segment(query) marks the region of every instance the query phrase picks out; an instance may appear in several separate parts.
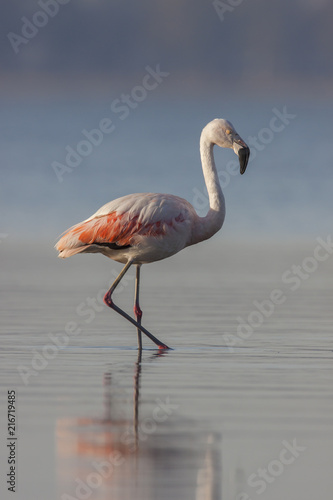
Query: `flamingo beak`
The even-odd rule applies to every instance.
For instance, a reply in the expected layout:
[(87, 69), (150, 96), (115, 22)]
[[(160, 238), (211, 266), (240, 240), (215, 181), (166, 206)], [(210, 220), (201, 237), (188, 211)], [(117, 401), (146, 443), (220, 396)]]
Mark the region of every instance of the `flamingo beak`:
[(244, 174), (247, 167), (250, 155), (250, 150), (246, 143), (241, 139), (239, 138), (234, 141), (234, 143), (233, 148), (236, 154), (238, 155), (240, 164), (240, 174), (242, 175)]

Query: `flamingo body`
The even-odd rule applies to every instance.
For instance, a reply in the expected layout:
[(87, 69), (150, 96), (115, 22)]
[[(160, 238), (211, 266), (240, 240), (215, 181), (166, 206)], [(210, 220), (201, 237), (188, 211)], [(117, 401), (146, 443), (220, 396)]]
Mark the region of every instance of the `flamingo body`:
[[(232, 148), (239, 157), (241, 175), (245, 172), (250, 152), (248, 147), (238, 134), (230, 122), (223, 119), (215, 119), (206, 125), (202, 132), (200, 140), (200, 150), (203, 172), (209, 197), (209, 211), (205, 217), (199, 217), (192, 205), (184, 199), (168, 194), (141, 193), (128, 195), (107, 203), (89, 218), (68, 229), (56, 245), (60, 258), (66, 258), (79, 253), (101, 253), (114, 260), (126, 264), (103, 299), (105, 303), (137, 327), (139, 348), (142, 348), (141, 331), (162, 349), (168, 348), (141, 325), (142, 312), (139, 305), (140, 268), (142, 264), (154, 262), (171, 256), (188, 246), (210, 238), (222, 227), (225, 216), (225, 203), (214, 161), (213, 148), (216, 144), (221, 147)], [(137, 265), (134, 312), (136, 316), (135, 320), (113, 303), (112, 294), (127, 271), (132, 264)]]
[(69, 229), (58, 242), (56, 247), (59, 252), (59, 257), (64, 258), (80, 253), (92, 253), (99, 252), (119, 262), (126, 263), (130, 260), (135, 264), (146, 264), (169, 257), (191, 244), (193, 230), (199, 222), (199, 218), (191, 204), (182, 198), (166, 194), (140, 193), (125, 196), (112, 201), (103, 206), (89, 218)]

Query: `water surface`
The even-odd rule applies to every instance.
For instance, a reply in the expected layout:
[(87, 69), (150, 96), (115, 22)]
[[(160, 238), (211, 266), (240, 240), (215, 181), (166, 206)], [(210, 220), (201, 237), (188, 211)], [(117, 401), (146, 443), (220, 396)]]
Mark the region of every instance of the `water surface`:
[[(173, 351), (159, 352), (147, 339), (141, 358), (136, 348), (136, 334), (132, 326), (99, 303), (104, 291), (121, 266), (101, 256), (81, 256), (63, 261), (56, 258), (49, 242), (26, 244), (24, 258), (19, 244), (3, 241), (1, 251), (6, 264), (2, 276), (1, 372), (2, 407), (1, 418), (1, 498), (14, 498), (13, 494), (6, 491), (6, 398), (7, 391), (15, 388), (17, 399), (17, 498), (24, 500), (93, 499), (141, 499), (252, 500), (263, 497), (267, 500), (329, 498), (332, 493), (333, 434), (332, 373), (332, 255), (323, 262), (294, 290), (282, 278), (283, 274), (312, 255), (318, 242), (309, 240), (303, 243), (273, 244), (215, 240), (187, 250), (167, 261), (142, 267), (142, 304), (145, 326), (172, 347)], [(115, 299), (129, 312), (132, 308), (134, 277), (132, 272)], [(260, 319), (257, 302), (268, 310), (272, 291), (278, 289), (285, 300)]]

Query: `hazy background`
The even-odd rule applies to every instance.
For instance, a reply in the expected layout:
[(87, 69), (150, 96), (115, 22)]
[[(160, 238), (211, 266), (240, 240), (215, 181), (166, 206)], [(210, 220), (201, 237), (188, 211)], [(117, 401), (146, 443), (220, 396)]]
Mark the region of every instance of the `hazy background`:
[[(267, 143), (259, 142), (260, 150), (252, 151), (251, 162), (245, 176), (222, 177), (227, 204), (227, 217), (222, 234), (244, 237), (260, 235), (265, 238), (312, 237), (329, 234), (331, 228), (332, 198), (331, 194), (332, 88), (333, 4), (327, 0), (304, 0), (272, 2), (261, 0), (243, 1), (225, 11), (217, 2), (181, 0), (136, 2), (71, 0), (63, 5), (45, 2), (11, 0), (2, 5), (1, 25), (0, 114), (1, 136), (1, 213), (0, 232), (3, 238), (46, 238), (52, 241), (67, 227), (87, 217), (108, 200), (132, 192), (148, 191), (169, 192), (185, 197), (203, 214), (207, 209), (203, 188), (203, 182), (198, 151), (198, 141), (202, 127), (214, 117), (225, 117), (232, 121), (245, 141), (262, 134)], [(93, 130), (105, 116), (113, 121), (115, 128), (79, 165), (59, 181), (51, 165), (56, 161), (64, 164), (67, 146), (74, 148), (83, 140), (82, 129)], [(141, 84), (148, 66), (154, 69), (158, 66), (169, 75), (132, 109), (124, 121), (110, 108), (111, 104)], [(295, 117), (277, 133), (265, 132), (276, 110), (284, 109)], [(222, 171), (227, 163), (236, 159), (231, 151), (216, 151), (218, 170)], [(45, 14), (41, 4), (53, 15)]]

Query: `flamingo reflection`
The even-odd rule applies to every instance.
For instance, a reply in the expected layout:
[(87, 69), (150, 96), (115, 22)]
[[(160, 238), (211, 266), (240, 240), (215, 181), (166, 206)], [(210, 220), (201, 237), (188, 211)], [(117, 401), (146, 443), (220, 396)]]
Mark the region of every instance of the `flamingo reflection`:
[[(141, 400), (140, 393), (143, 364), (142, 359), (142, 351), (138, 351), (138, 357), (134, 367), (134, 380), (132, 394), (120, 382), (126, 375), (123, 368), (110, 370), (103, 375), (104, 397), (104, 411), (101, 417), (62, 418), (57, 421), (56, 437), (57, 441), (57, 464), (59, 499), (64, 500), (78, 500), (82, 498), (93, 500), (142, 500), (163, 500), (171, 497), (195, 500), (220, 500), (221, 468), (219, 446), (219, 436), (212, 433), (203, 433), (195, 430), (196, 425), (191, 422), (174, 419), (172, 414), (163, 413), (163, 406), (154, 408), (152, 413), (146, 411), (149, 402)], [(154, 362), (168, 353), (160, 351), (156, 356), (145, 359), (145, 363)]]

